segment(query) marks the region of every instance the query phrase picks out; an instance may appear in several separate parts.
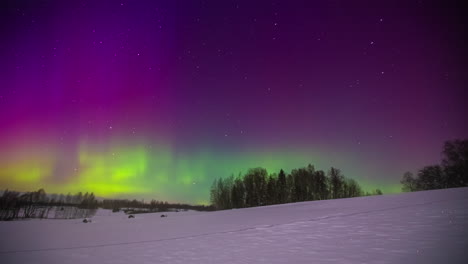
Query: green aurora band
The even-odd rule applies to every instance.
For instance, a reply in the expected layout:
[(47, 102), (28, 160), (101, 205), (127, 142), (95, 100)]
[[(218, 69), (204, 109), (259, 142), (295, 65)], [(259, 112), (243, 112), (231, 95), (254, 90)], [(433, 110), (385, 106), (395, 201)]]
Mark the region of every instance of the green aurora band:
[(61, 170), (61, 155), (56, 151), (40, 151), (40, 148), (14, 152), (2, 157), (0, 164), (0, 184), (11, 189), (26, 191), (43, 188), (50, 193), (59, 193), (94, 192), (97, 196), (105, 197), (149, 199), (167, 200), (173, 202), (183, 202), (195, 204), (209, 204), (209, 188), (215, 178), (245, 173), (249, 168), (264, 167), (272, 174), (282, 169), (288, 172), (292, 169), (312, 164), (318, 169), (328, 170), (331, 165), (342, 169), (345, 176), (356, 179), (365, 190), (381, 189), (386, 193), (400, 192), (400, 184), (373, 180), (361, 177), (362, 171), (352, 166), (358, 162), (349, 158), (328, 160), (326, 155), (319, 155), (320, 151), (311, 151), (280, 149), (266, 151), (225, 153), (204, 148), (198, 148), (198, 151), (186, 152), (175, 151), (169, 144), (121, 144), (117, 141), (107, 145), (92, 144), (84, 142), (80, 143), (75, 155), (72, 159), (73, 164)]

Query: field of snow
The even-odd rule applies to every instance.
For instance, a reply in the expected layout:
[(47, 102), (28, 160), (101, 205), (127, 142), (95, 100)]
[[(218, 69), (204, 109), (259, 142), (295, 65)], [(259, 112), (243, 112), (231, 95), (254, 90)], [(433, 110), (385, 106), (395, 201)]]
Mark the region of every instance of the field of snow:
[(368, 197), (309, 202), (213, 212), (169, 212), (167, 218), (161, 218), (159, 213), (149, 214), (138, 214), (135, 219), (129, 219), (123, 214), (100, 209), (91, 223), (85, 224), (78, 220), (39, 220), (0, 222), (0, 263), (87, 263), (283, 263), (468, 263), (468, 188), (451, 189)]

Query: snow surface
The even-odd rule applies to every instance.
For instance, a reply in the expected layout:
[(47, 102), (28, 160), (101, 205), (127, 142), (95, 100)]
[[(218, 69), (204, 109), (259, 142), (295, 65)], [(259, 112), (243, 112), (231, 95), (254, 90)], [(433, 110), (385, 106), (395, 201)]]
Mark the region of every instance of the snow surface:
[(167, 218), (160, 218), (161, 213), (135, 215), (136, 219), (128, 219), (126, 215), (105, 210), (99, 210), (91, 223), (83, 224), (82, 219), (66, 220), (39, 220), (0, 222), (0, 263), (87, 263), (294, 263), (468, 263), (468, 188), (451, 189), (389, 195), (320, 201), (211, 212), (169, 212)]

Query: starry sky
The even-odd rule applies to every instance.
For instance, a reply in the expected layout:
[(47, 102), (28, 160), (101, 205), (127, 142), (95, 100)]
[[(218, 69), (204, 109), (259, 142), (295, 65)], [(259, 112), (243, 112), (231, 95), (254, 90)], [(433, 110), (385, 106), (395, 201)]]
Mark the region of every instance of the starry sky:
[(0, 13), (0, 189), (35, 190), (42, 187), (48, 192), (92, 192), (102, 197), (149, 198), (179, 202), (208, 203), (209, 188), (214, 178), (237, 174), (253, 167), (265, 167), (271, 173), (312, 164), (326, 171), (331, 165), (340, 168), (346, 177), (354, 178), (366, 189), (380, 188), (386, 193), (399, 192), (401, 174), (439, 161), (444, 140), (467, 137), (466, 100), (467, 66), (462, 9), (453, 2), (439, 1), (352, 1), (169, 1), (2, 1)]

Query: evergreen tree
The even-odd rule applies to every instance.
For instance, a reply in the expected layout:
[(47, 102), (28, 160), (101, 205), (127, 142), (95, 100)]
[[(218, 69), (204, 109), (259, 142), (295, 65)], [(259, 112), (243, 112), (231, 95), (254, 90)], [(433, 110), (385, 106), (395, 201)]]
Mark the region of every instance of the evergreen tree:
[(277, 199), (278, 203), (283, 203), (287, 202), (287, 189), (286, 176), (283, 170), (281, 169), (278, 175), (277, 185), (278, 197)]
[(309, 201), (311, 200), (315, 200), (317, 195), (316, 194), (317, 190), (316, 189), (315, 168), (313, 165), (309, 164), (305, 170), (306, 183), (307, 187), (306, 190), (306, 194), (305, 199)]
[(239, 177), (235, 179), (234, 182), (232, 189), (232, 196), (231, 194), (232, 200), (233, 208), (241, 208), (245, 207), (245, 190), (244, 183), (240, 177)]
[(267, 186), (267, 204), (271, 205), (277, 203), (277, 199), (276, 178), (274, 178), (271, 174), (268, 179)]

